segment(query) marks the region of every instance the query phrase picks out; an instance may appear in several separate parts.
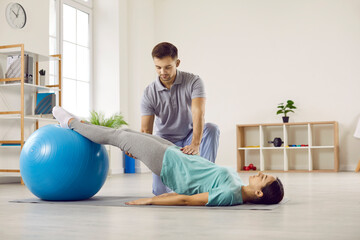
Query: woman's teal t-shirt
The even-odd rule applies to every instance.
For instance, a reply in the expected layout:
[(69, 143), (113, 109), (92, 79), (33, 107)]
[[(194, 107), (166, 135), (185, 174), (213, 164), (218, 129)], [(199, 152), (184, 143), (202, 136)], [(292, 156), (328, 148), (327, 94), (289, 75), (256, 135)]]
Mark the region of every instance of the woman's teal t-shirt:
[(168, 147), (164, 155), (163, 164), (160, 177), (163, 183), (175, 192), (179, 194), (192, 195), (200, 193), (209, 192), (209, 194), (207, 206), (216, 206), (237, 205), (243, 203), (241, 192), (242, 182), (236, 171), (230, 168), (219, 166), (197, 155), (188, 155), (181, 152), (177, 146)]

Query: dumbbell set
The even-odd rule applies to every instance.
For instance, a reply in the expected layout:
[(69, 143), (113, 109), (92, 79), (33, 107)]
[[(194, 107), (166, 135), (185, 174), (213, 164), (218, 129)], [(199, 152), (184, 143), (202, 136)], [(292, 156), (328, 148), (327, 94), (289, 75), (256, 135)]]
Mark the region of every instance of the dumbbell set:
[(255, 170), (257, 169), (256, 166), (254, 166), (251, 162), (248, 166), (244, 166), (243, 169), (244, 170), (246, 171)]

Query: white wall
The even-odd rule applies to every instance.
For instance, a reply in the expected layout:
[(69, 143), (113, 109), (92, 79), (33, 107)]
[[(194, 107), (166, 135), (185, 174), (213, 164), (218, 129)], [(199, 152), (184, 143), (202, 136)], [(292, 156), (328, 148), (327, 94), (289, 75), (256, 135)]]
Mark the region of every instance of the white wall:
[[(120, 13), (122, 4), (126, 3), (126, 1), (120, 1), (112, 0), (110, 1), (94, 1), (93, 10), (93, 64), (94, 68), (93, 73), (94, 78), (93, 83), (93, 109), (104, 113), (108, 116), (120, 111), (120, 68), (120, 60), (121, 56), (120, 47), (120, 27), (122, 20), (122, 16)], [(115, 147), (111, 147), (110, 166), (111, 173), (119, 173), (123, 172), (123, 168), (121, 159), (121, 151)]]
[(122, 0), (120, 1), (114, 0), (108, 1), (94, 1), (94, 41), (94, 89), (93, 93), (94, 101), (94, 109), (102, 111), (109, 114), (120, 110), (130, 123), (132, 128), (136, 129), (140, 129), (139, 106), (143, 90), (146, 86), (148, 81), (143, 79), (153, 80), (156, 76), (153, 70), (153, 65), (151, 57), (151, 51), (154, 44), (154, 2), (151, 0)]
[[(332, 120), (339, 121), (340, 129), (340, 169), (345, 170), (354, 170), (360, 155), (359, 140), (351, 137), (360, 113), (354, 106), (360, 99), (358, 94), (360, 71), (359, 65), (360, 45), (360, 2), (355, 0), (317, 0), (311, 1), (291, 0), (255, 0), (251, 1), (239, 0), (185, 0), (181, 1), (169, 0), (121, 0), (118, 6), (115, 0), (107, 4), (114, 14), (118, 13), (118, 23), (112, 23), (116, 41), (109, 40), (109, 44), (119, 44), (112, 49), (119, 49), (120, 74), (117, 69), (107, 69), (120, 77), (120, 107), (133, 129), (140, 129), (140, 100), (144, 87), (154, 80), (155, 73), (150, 53), (155, 44), (162, 41), (173, 42), (178, 48), (181, 62), (180, 69), (198, 74), (205, 80), (207, 95), (206, 120), (218, 124), (221, 130), (221, 136), (217, 164), (235, 166), (236, 161), (235, 138), (235, 125), (241, 123), (281, 122), (281, 117), (275, 115), (277, 104), (288, 99), (294, 100), (298, 109), (295, 114), (290, 114), (290, 121), (321, 121)], [(107, 88), (100, 91), (96, 89), (95, 94), (107, 95), (117, 91), (119, 86), (111, 84), (114, 79), (105, 78), (110, 83)], [(97, 97), (96, 107), (101, 108), (108, 104), (107, 97)], [(107, 49), (110, 47), (100, 45), (99, 49)]]
[(178, 48), (182, 62), (180, 69), (199, 74), (205, 81), (207, 93), (206, 120), (217, 123), (221, 130), (221, 135), (218, 159), (218, 164), (235, 166), (236, 156), (235, 125), (241, 123), (281, 122), (280, 117), (275, 115), (277, 104), (288, 99), (294, 100), (298, 109), (295, 114), (290, 115), (291, 122), (333, 120), (340, 121), (340, 167), (344, 170), (354, 170), (360, 156), (359, 141), (351, 137), (360, 112), (355, 105), (360, 102), (360, 96), (357, 91), (360, 87), (360, 57), (360, 2), (352, 0), (319, 0), (313, 1), (289, 0), (256, 0), (252, 1), (226, 0), (222, 1), (210, 0), (184, 1), (157, 0), (155, 6), (155, 34), (157, 42), (164, 41), (173, 42)]
[[(153, 1), (144, 0), (120, 1), (113, 0), (109, 1), (94, 1), (94, 6), (93, 10), (94, 16), (94, 78), (93, 95), (94, 109), (103, 112), (108, 115), (118, 112), (122, 113), (132, 129), (140, 130), (140, 109), (139, 109), (142, 92), (146, 85), (143, 79), (145, 79), (150, 75), (152, 80), (154, 76), (151, 57), (151, 49), (154, 43), (153, 39), (154, 29), (154, 16)], [(114, 173), (122, 172), (122, 162), (117, 159), (121, 159), (121, 153), (117, 148), (112, 148), (112, 159), (111, 168)]]
[(132, 128), (139, 130), (141, 122), (140, 111), (140, 104), (143, 91), (149, 82), (153, 81), (156, 77), (151, 56), (152, 49), (155, 43), (154, 28), (155, 23), (154, 20), (154, 0), (129, 0), (128, 17), (128, 57), (128, 82), (129, 120)]
[(23, 43), (27, 51), (29, 51), (45, 55), (48, 55), (49, 51), (49, 0), (34, 0), (30, 1), (24, 0), (19, 0), (15, 1), (22, 5), (26, 12), (27, 18), (27, 22), (24, 28), (20, 29), (14, 29), (7, 24), (5, 13), (7, 5), (11, 2), (16, 2), (9, 0), (0, 0), (0, 45), (7, 45), (18, 44)]
[(93, 72), (94, 76), (93, 91), (93, 106), (95, 110), (104, 112), (108, 114), (114, 114), (120, 107), (120, 100), (119, 96), (120, 86), (120, 63), (119, 40), (120, 36), (119, 29), (120, 22), (119, 13), (119, 1), (112, 0), (110, 1), (94, 1), (93, 22), (93, 26), (94, 30), (93, 35), (93, 42), (94, 68)]

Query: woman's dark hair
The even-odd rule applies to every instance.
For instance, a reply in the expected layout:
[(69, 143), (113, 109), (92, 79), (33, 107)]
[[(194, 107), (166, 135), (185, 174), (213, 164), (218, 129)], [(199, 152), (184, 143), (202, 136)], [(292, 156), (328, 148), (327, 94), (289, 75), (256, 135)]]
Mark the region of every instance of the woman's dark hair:
[(270, 184), (266, 186), (262, 189), (263, 195), (262, 197), (254, 200), (251, 202), (258, 204), (276, 204), (280, 202), (283, 198), (284, 194), (284, 191), (282, 183), (279, 178), (275, 178), (277, 179)]
[(178, 51), (176, 47), (172, 44), (167, 42), (163, 42), (158, 44), (153, 48), (152, 53), (152, 57), (155, 58), (155, 57), (161, 59), (169, 56), (173, 59), (177, 59), (178, 55)]

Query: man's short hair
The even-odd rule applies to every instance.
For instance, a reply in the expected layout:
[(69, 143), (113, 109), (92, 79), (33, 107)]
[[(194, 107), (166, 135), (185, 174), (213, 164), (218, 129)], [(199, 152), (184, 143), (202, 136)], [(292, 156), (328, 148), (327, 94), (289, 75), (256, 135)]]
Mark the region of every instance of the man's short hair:
[(152, 51), (152, 57), (155, 58), (155, 57), (161, 59), (169, 56), (173, 59), (177, 59), (178, 57), (178, 51), (176, 47), (172, 44), (167, 42), (161, 42), (154, 47)]
[(263, 195), (261, 198), (253, 200), (252, 202), (258, 204), (276, 204), (280, 202), (283, 198), (284, 194), (284, 191), (282, 183), (279, 178), (275, 178), (277, 179), (270, 184), (266, 186), (262, 189)]

